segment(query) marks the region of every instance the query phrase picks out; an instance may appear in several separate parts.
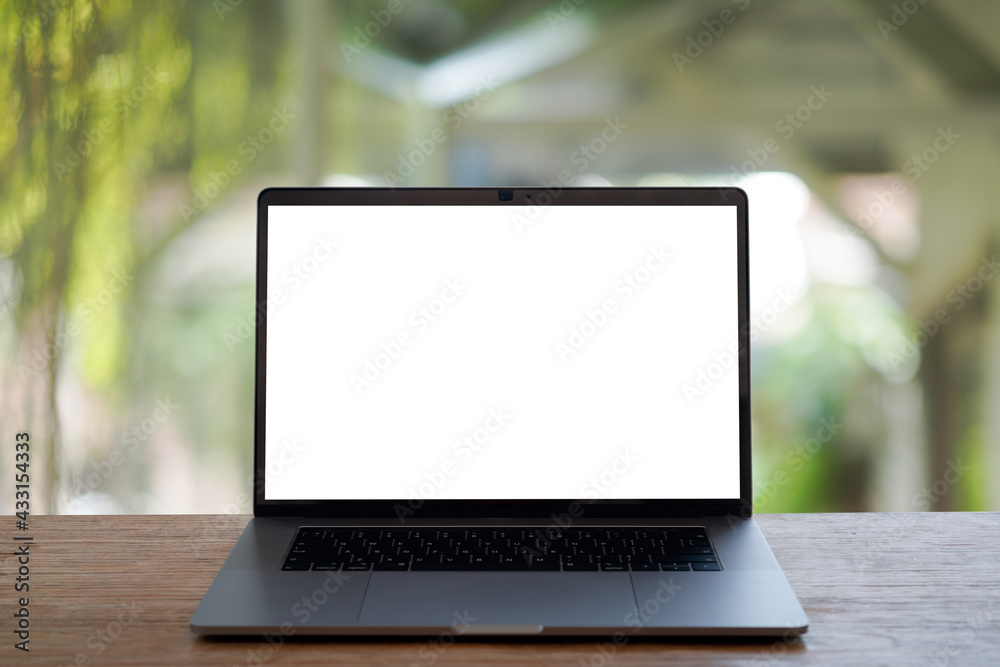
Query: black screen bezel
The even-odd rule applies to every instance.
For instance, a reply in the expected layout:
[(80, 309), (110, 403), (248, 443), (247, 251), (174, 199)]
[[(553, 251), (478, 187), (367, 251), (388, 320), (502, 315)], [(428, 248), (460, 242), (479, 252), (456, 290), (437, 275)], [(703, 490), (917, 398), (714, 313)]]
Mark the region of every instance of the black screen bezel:
[(544, 206), (737, 206), (738, 330), (740, 497), (735, 499), (591, 500), (427, 500), (406, 519), (477, 519), (514, 518), (547, 520), (576, 509), (588, 518), (613, 519), (712, 516), (752, 516), (751, 443), (749, 369), (748, 203), (745, 191), (734, 187), (629, 188), (549, 188), (528, 186), (502, 188), (514, 192), (511, 200), (500, 201), (497, 188), (271, 188), (263, 190), (258, 197), (257, 219), (256, 344), (253, 511), (255, 516), (300, 516), (354, 519), (399, 519), (400, 506), (407, 507), (408, 500), (265, 500), (264, 441), (265, 421), (267, 258), (268, 206), (364, 206), (518, 206), (529, 204)]

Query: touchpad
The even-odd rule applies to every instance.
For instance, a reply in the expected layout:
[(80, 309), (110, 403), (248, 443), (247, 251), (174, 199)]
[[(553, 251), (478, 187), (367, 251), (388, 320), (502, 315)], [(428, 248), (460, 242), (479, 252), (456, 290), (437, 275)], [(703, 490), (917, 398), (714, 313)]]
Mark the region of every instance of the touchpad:
[(456, 572), (373, 572), (358, 621), (361, 626), (440, 629), (451, 628), (458, 634), (541, 632), (544, 627), (621, 627), (636, 619), (635, 601), (629, 573)]

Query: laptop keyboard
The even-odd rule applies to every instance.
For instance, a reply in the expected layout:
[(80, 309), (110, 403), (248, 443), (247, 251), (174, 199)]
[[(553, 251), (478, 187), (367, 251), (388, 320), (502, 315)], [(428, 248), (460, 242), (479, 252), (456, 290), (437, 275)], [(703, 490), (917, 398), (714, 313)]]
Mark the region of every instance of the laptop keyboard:
[(282, 570), (408, 571), (719, 571), (721, 567), (705, 529), (697, 527), (643, 528), (571, 528), (566, 530), (533, 528), (474, 529), (359, 529), (303, 527), (298, 532), (282, 565)]

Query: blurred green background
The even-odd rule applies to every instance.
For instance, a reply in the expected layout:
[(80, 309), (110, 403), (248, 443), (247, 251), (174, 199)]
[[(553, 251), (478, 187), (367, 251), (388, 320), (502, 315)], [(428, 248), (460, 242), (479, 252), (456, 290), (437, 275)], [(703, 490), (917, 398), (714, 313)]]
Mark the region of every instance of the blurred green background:
[[(1000, 4), (988, 0), (940, 2), (727, 0), (659, 2), (644, 1), (386, 0), (371, 2), (132, 2), (128, 0), (1, 0), (0, 5), (0, 254), (1, 470), (13, 470), (15, 432), (32, 432), (33, 511), (48, 513), (209, 513), (250, 511), (253, 370), (252, 329), (256, 194), (273, 185), (541, 185), (569, 176), (575, 185), (738, 184), (750, 193), (755, 510), (807, 511), (1000, 509), (1000, 380), (1000, 310), (997, 185), (1000, 178)], [(725, 356), (705, 360), (705, 382), (733, 369)], [(0, 476), (0, 499), (13, 510), (12, 475)]]

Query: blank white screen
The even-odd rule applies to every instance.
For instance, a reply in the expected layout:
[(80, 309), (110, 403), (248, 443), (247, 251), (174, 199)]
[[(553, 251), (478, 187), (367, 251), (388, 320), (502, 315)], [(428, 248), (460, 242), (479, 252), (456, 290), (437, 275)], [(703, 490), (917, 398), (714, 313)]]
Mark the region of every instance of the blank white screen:
[(551, 207), (529, 211), (521, 207), (375, 207), (271, 206), (268, 212), (268, 308), (266, 358), (266, 500), (485, 499), (699, 499), (739, 497), (738, 373), (734, 362), (695, 401), (683, 389), (736, 346), (737, 334), (736, 207)]

